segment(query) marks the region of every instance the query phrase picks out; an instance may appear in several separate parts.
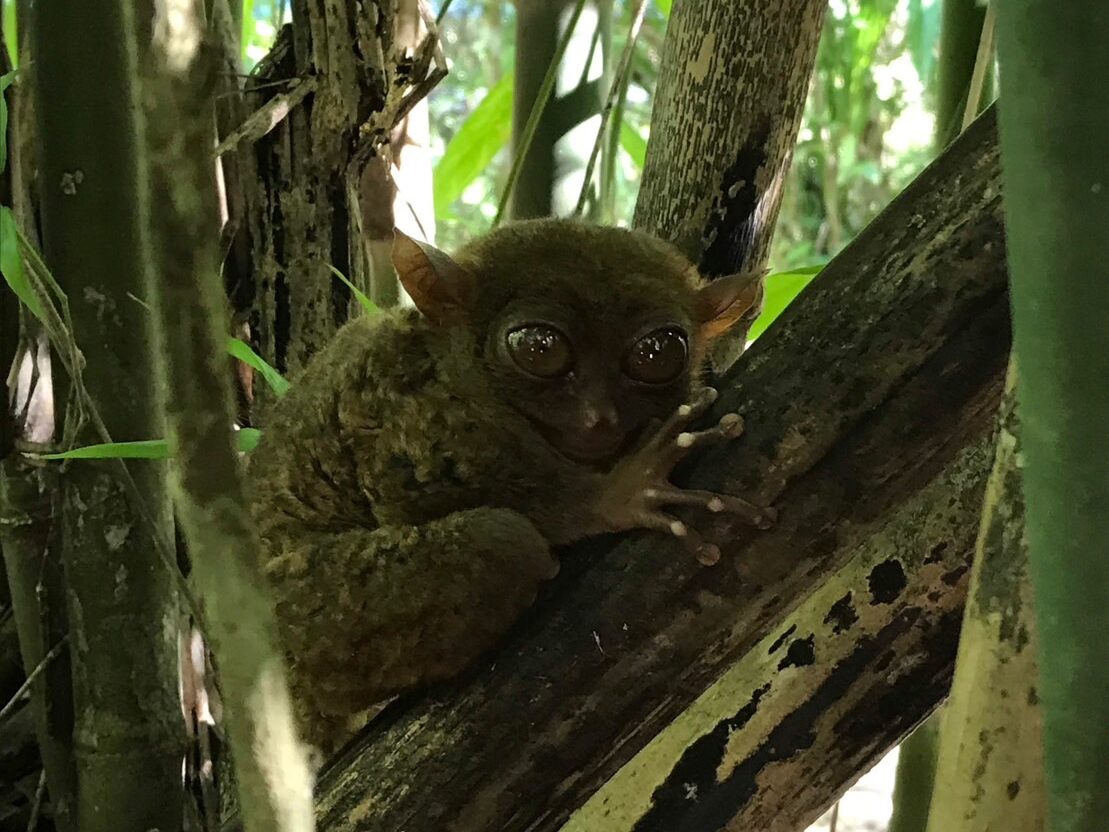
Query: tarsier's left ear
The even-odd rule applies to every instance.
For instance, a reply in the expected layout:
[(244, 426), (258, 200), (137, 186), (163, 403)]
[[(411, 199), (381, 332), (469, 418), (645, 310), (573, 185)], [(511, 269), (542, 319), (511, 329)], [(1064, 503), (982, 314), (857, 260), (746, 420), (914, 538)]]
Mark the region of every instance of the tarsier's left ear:
[(465, 319), (476, 297), (476, 282), (473, 275), (440, 250), (427, 243), (416, 240), (395, 228), (392, 252), (392, 261), (399, 280), (419, 311), (435, 324), (442, 325), (460, 322)]
[(721, 335), (741, 320), (752, 321), (761, 311), (764, 291), (763, 282), (766, 270), (756, 272), (730, 275), (713, 279), (703, 288), (698, 291), (696, 311), (700, 327), (699, 334), (703, 339), (711, 340)]

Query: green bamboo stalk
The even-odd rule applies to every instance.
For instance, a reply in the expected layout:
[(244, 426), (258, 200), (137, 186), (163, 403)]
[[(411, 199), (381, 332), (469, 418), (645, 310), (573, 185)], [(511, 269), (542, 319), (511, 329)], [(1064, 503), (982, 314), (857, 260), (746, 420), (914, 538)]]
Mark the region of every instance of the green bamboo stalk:
[(945, 705), (928, 832), (1045, 832), (1045, 818), (1041, 715), (1036, 684), (1036, 638), (1021, 486), (1019, 428), (1015, 410), (1015, 368), (1011, 368), (1000, 417), (994, 465), (986, 491), (950, 700)]
[(893, 809), (889, 825), (888, 832), (924, 832), (928, 825), (929, 808), (935, 777), (940, 711), (936, 711), (910, 734), (900, 745), (893, 797)]
[[(36, 6), (32, 32), (38, 121), (39, 171), (45, 259), (69, 300), (74, 337), (84, 354), (83, 382), (107, 431), (124, 441), (162, 435), (163, 423), (157, 408), (147, 314), (126, 296), (142, 293), (150, 254), (140, 219), (145, 203), (137, 77), (138, 22), (135, 4), (121, 0), (101, 0), (93, 8), (84, 0), (56, 0)], [(81, 832), (178, 827), (181, 822), (184, 736), (178, 695), (177, 624), (180, 613), (175, 574), (157, 553), (157, 538), (171, 539), (172, 521), (163, 463), (147, 461), (129, 470), (145, 503), (145, 521), (137, 516), (123, 481), (114, 468), (95, 462), (71, 462), (63, 473), (62, 534), (76, 720), (73, 735), (78, 787), (77, 825)], [(100, 438), (93, 430), (67, 432), (66, 443), (90, 444)]]
[[(979, 5), (979, 0), (943, 0), (938, 62), (937, 66), (935, 108), (935, 143), (937, 151), (941, 150), (959, 133), (971, 86), (986, 10), (985, 5)], [(978, 112), (988, 101), (973, 109)]]
[(1109, 414), (1109, 286), (1104, 274), (1109, 257), (1109, 164), (1104, 138), (1109, 132), (1109, 17), (1102, 3), (1092, 0), (1062, 4), (1049, 0), (1005, 0), (999, 4), (997, 27), (1001, 85), (1000, 131), (1016, 352), (1021, 374), (1019, 404), (1025, 463), (1026, 522), (1040, 645), (1040, 693), (1044, 717), (1044, 746), (1051, 832), (1092, 832), (1104, 829), (1109, 813), (1106, 762), (1109, 758), (1109, 666), (1104, 647), (1109, 624), (1109, 455), (1104, 448)]
[[(239, 805), (247, 832), (300, 831), (313, 829), (312, 782), (305, 751), (297, 739), (271, 602), (256, 558), (257, 538), (245, 507), (244, 481), (232, 431), (235, 415), (224, 353), (228, 321), (227, 303), (219, 277), (218, 205), (211, 151), (215, 139), (214, 98), (218, 68), (214, 54), (199, 47), (200, 19), (181, 17), (159, 34), (156, 50), (157, 69), (147, 81), (148, 137), (151, 154), (151, 228), (159, 254), (146, 291), (157, 324), (158, 363), (175, 460), (175, 499), (204, 607), (207, 630), (218, 663), (225, 716), (239, 792)], [(180, 44), (197, 44), (192, 52)]]
[[(575, 0), (575, 4), (548, 64), (544, 75), (535, 94), (525, 124), (515, 132), (512, 147), (512, 161), (506, 182), (492, 224), (493, 229), (499, 225), (507, 210), (518, 181), (524, 170), (524, 166), (557, 81), (562, 60), (572, 39), (576, 27), (586, 4), (586, 0)], [(516, 85), (520, 85), (519, 66), (530, 66), (530, 61), (525, 61), (517, 67)], [(513, 216), (521, 218), (529, 214), (513, 208)], [(516, 110), (521, 109), (517, 103)]]
[[(21, 457), (20, 452), (34, 436), (23, 416), (26, 399), (43, 400), (43, 388), (33, 392), (30, 378), (25, 385), (0, 386), (5, 395), (0, 403), (0, 557), (4, 565), (0, 578), (10, 619), (2, 626), (6, 640), (14, 628), (19, 667), (12, 667), (14, 657), (5, 649), (2, 699), (14, 692), (10, 688), (42, 662), (52, 645), (60, 643), (67, 631), (60, 559), (52, 536), (53, 503), (57, 493), (57, 471)], [(55, 828), (60, 832), (73, 832), (76, 782), (72, 751), (73, 715), (69, 652), (64, 652), (43, 671), (43, 678), (31, 688), (30, 702), (40, 756), (50, 792)], [(7, 162), (0, 174), (0, 204), (16, 207), (17, 222), (26, 222), (22, 160), (16, 102), (27, 97), (27, 85), (7, 89), (8, 117), (6, 127)], [(0, 288), (0, 378), (9, 379), (9, 370), (29, 349), (28, 361), (35, 353), (34, 341), (24, 337), (19, 302), (13, 293)], [(8, 53), (0, 47), (0, 76), (11, 70)], [(4, 11), (14, 18), (15, 0), (8, 0)], [(0, 17), (0, 31), (12, 32)], [(54, 426), (43, 426), (42, 433), (48, 436)]]

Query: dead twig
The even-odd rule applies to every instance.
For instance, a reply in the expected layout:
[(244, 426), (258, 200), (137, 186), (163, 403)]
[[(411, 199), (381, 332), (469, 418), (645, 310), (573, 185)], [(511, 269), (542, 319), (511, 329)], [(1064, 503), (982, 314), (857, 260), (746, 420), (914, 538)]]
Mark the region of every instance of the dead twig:
[(0, 710), (0, 728), (15, 710), (23, 696), (27, 693), (35, 680), (57, 657), (69, 642), (68, 634), (60, 640), (43, 658), (27, 677), (23, 683)]
[(294, 79), (290, 82), (291, 90), (276, 95), (248, 117), (240, 126), (229, 134), (215, 149), (215, 155), (218, 157), (237, 147), (243, 140), (258, 141), (280, 124), (293, 108), (300, 104), (306, 96), (316, 90), (318, 84), (314, 78), (307, 79)]

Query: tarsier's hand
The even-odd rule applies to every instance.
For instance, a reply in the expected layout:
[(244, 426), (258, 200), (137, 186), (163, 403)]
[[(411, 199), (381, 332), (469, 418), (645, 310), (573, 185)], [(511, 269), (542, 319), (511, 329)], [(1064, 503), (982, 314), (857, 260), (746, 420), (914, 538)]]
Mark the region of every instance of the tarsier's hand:
[(669, 478), (673, 469), (692, 449), (711, 442), (729, 441), (741, 435), (744, 427), (742, 417), (734, 413), (724, 415), (715, 427), (690, 433), (684, 429), (708, 409), (717, 397), (716, 389), (705, 387), (697, 391), (690, 402), (683, 405), (637, 449), (619, 462), (604, 478), (597, 513), (610, 531), (644, 528), (665, 532), (679, 538), (702, 564), (711, 565), (719, 561), (720, 551), (716, 545), (707, 542), (693, 529), (661, 509), (666, 505), (698, 506), (715, 513), (728, 512), (759, 528), (769, 528), (776, 519), (775, 509), (761, 507), (741, 498), (707, 491), (682, 489), (671, 484)]

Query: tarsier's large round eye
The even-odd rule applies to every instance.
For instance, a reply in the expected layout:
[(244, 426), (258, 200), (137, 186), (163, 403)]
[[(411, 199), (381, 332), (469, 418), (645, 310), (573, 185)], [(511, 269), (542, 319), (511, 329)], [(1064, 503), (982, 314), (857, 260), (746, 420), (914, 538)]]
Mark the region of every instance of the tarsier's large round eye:
[(510, 331), (505, 338), (509, 353), (517, 366), (528, 374), (547, 379), (557, 378), (565, 375), (572, 369), (574, 361), (573, 353), (569, 340), (565, 334), (551, 326), (543, 324), (529, 324)]
[(639, 382), (650, 384), (663, 384), (671, 382), (681, 375), (686, 366), (688, 353), (687, 337), (684, 332), (674, 328), (663, 328), (652, 332), (635, 342), (625, 357), (623, 368), (627, 376)]

